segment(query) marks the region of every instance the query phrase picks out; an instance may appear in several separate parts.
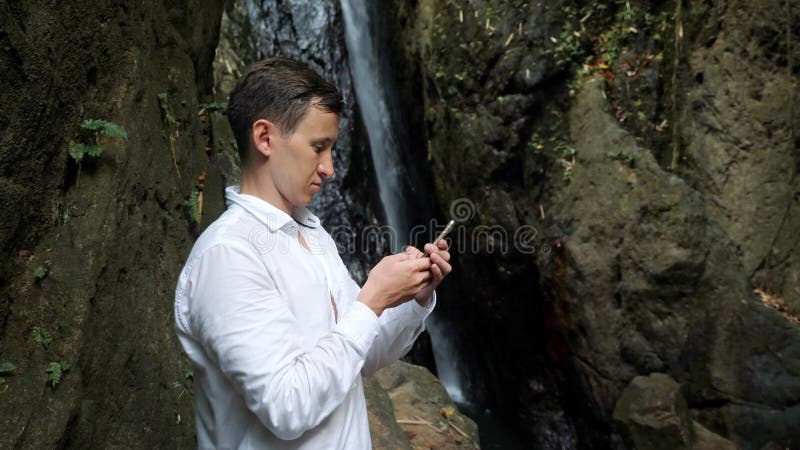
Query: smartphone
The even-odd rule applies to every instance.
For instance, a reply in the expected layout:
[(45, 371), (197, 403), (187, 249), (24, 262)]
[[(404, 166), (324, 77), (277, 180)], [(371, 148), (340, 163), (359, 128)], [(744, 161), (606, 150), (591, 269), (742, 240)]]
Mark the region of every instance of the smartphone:
[[(455, 222), (454, 220), (450, 220), (445, 229), (437, 236), (435, 240), (432, 241), (433, 245), (437, 245), (437, 244), (440, 240), (445, 238), (450, 232), (454, 226)], [(428, 251), (425, 251), (423, 257), (428, 257), (429, 255)]]

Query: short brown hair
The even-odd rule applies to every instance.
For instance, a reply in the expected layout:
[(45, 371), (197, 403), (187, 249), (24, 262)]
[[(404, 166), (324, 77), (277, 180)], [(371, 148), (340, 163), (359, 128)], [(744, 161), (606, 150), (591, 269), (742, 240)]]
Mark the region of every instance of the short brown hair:
[(231, 92), (227, 108), (227, 116), (236, 140), (242, 165), (249, 160), (249, 153), (252, 125), (256, 120), (263, 119), (269, 120), (278, 126), (284, 135), (291, 135), (307, 111), (312, 99), (319, 99), (313, 104), (327, 112), (341, 114), (343, 103), (342, 97), (338, 90), (316, 72), (301, 62), (287, 58), (271, 58), (251, 64)]

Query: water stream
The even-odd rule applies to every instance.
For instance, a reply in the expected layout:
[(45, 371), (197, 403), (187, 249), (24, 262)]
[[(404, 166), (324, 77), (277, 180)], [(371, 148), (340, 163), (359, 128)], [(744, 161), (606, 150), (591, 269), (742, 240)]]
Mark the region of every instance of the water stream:
[[(407, 212), (410, 207), (410, 201), (404, 194), (412, 191), (407, 185), (407, 177), (400, 153), (403, 149), (398, 144), (398, 137), (395, 131), (399, 125), (393, 122), (387, 93), (383, 88), (390, 85), (381, 74), (381, 65), (378, 59), (377, 39), (370, 13), (370, 6), (366, 0), (341, 0), (345, 29), (345, 37), (353, 85), (367, 132), (381, 200), (388, 226), (395, 232), (398, 239), (393, 242), (393, 251), (398, 251), (409, 242), (410, 226)], [(470, 402), (462, 389), (461, 376), (463, 370), (459, 371), (456, 347), (449, 337), (453, 334), (446, 331), (447, 324), (435, 314), (426, 324), (430, 334), (439, 378), (454, 401), (461, 403)]]

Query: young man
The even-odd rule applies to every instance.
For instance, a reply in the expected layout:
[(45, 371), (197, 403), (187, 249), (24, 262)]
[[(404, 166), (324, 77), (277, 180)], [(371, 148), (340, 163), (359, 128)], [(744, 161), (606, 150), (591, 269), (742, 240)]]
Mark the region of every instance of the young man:
[(350, 277), (329, 234), (305, 207), (326, 179), (334, 175), (331, 151), (337, 137), (342, 100), (336, 89), (303, 64), (289, 59), (269, 59), (250, 66), (231, 94), (227, 114), (238, 143), (242, 164), (241, 186), (226, 189), (227, 211), (202, 234), (194, 246), (179, 279), (175, 300), (176, 329), (179, 339), (194, 366), (195, 410), (198, 446), (204, 449), (371, 449), (365, 399), (361, 379), (407, 353), (435, 304), (434, 289), (451, 270), (447, 243), (426, 244), (430, 259), (411, 246), (403, 253), (384, 257), (372, 270), (362, 289)]

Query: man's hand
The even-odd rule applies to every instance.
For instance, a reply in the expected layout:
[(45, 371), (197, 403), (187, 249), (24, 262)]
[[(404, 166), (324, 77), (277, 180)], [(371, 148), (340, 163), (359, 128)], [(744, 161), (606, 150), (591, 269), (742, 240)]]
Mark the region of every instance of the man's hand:
[[(434, 290), (452, 270), (452, 266), (449, 263), (450, 257), (449, 248), (446, 240), (442, 239), (435, 246), (430, 243), (426, 244), (423, 248), (430, 256), (422, 259), (430, 259), (430, 271), (432, 277), (429, 283), (413, 296), (420, 306), (426, 307), (431, 296)], [(404, 253), (411, 259), (420, 259), (425, 254), (412, 246), (407, 246)]]
[(398, 305), (408, 301), (429, 284), (432, 276), (430, 268), (431, 264), (429, 258), (410, 258), (406, 252), (385, 257), (370, 271), (368, 278), (359, 295), (358, 300), (371, 308), (379, 317), (384, 310)]

